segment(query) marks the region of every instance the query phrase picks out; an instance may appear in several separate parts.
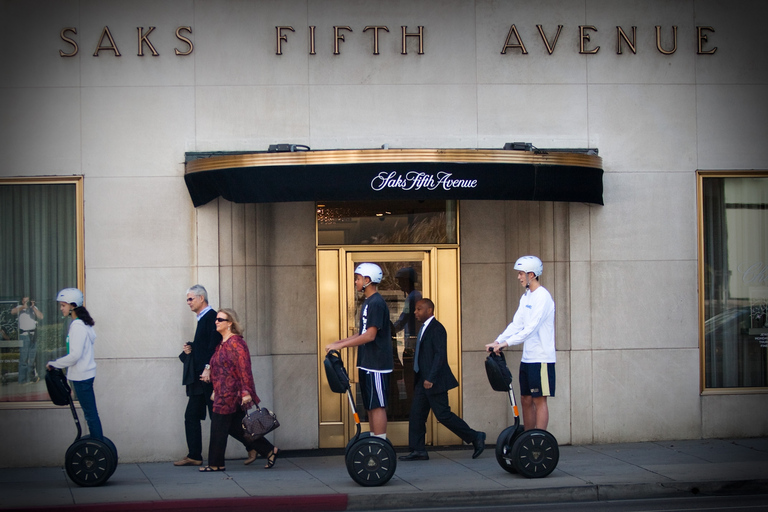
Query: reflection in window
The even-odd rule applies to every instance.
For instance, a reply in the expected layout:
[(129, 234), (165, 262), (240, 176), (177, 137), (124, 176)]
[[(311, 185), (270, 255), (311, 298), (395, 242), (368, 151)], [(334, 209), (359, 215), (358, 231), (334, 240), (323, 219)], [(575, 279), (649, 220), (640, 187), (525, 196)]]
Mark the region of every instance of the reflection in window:
[(764, 387), (768, 385), (768, 177), (706, 177), (702, 178), (704, 302), (704, 330), (705, 388)]
[(368, 201), (366, 202), (326, 202), (317, 204), (318, 245), (399, 244), (457, 244), (456, 201)]
[(67, 322), (61, 318), (55, 298), (59, 289), (77, 285), (77, 182), (36, 184), (2, 181), (0, 187), (0, 300), (0, 402), (49, 401), (44, 379), (46, 362), (66, 354)]

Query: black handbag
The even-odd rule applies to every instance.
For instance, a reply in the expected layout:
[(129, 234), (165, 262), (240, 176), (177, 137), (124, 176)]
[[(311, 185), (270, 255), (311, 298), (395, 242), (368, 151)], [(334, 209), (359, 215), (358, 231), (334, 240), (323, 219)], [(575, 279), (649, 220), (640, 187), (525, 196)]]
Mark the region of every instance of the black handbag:
[(350, 380), (342, 362), (339, 351), (332, 350), (328, 352), (324, 361), (324, 367), (328, 383), (332, 391), (336, 393), (345, 393), (350, 387)]
[(252, 442), (262, 437), (280, 426), (275, 414), (265, 407), (259, 407), (258, 405), (254, 408), (247, 411), (242, 421), (243, 435), (248, 442)]
[(52, 368), (54, 369), (46, 371), (45, 380), (48, 392), (52, 402), (56, 405), (61, 406), (69, 405), (71, 396), (71, 389), (62, 370), (58, 368)]
[(503, 353), (497, 354), (492, 350), (485, 361), (485, 365), (487, 376), (492, 388), (496, 391), (508, 392), (512, 383), (512, 375), (506, 363)]

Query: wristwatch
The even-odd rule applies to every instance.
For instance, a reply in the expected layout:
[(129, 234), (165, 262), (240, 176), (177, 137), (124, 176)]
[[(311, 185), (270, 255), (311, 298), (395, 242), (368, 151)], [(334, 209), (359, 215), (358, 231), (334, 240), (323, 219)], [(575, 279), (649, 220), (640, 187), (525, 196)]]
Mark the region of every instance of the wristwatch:
[(204, 368), (206, 369), (210, 369), (210, 364), (206, 364)]

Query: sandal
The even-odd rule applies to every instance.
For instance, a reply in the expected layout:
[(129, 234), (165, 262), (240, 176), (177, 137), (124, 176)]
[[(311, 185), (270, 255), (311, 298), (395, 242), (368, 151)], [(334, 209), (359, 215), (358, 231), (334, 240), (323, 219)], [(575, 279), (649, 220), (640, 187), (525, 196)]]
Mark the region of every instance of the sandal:
[(263, 467), (266, 469), (271, 469), (274, 467), (279, 451), (276, 447), (273, 450), (267, 458), (267, 464)]
[(220, 467), (204, 466), (199, 469), (200, 472), (215, 472), (226, 471), (226, 467)]

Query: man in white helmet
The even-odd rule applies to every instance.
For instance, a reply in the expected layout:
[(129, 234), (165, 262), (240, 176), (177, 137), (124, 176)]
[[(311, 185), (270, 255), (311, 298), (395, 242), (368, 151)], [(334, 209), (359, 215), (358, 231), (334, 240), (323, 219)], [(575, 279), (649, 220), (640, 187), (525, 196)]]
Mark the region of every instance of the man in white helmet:
[(539, 283), (539, 277), (543, 271), (543, 265), (540, 259), (534, 256), (523, 256), (517, 260), (514, 267), (518, 272), (518, 280), (526, 290), (520, 300), (519, 306), (512, 321), (493, 343), (486, 345), (487, 349), (498, 352), (505, 347), (524, 343), (519, 375), (524, 426), (526, 430), (547, 428), (549, 416), (547, 401), (548, 396), (555, 397), (555, 363), (556, 359), (554, 322), (555, 316), (555, 305), (550, 293)]
[(326, 346), (326, 352), (354, 346), (358, 346), (357, 364), (361, 389), (364, 405), (368, 413), (368, 419), (372, 434), (386, 440), (387, 418), (386, 410), (390, 376), (394, 366), (393, 348), (391, 339), (390, 314), (385, 300), (378, 292), (378, 285), (383, 277), (383, 272), (378, 265), (371, 263), (360, 263), (355, 270), (355, 290), (364, 294), (365, 299), (361, 309), (359, 333)]

